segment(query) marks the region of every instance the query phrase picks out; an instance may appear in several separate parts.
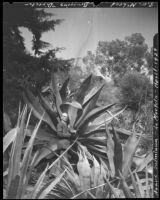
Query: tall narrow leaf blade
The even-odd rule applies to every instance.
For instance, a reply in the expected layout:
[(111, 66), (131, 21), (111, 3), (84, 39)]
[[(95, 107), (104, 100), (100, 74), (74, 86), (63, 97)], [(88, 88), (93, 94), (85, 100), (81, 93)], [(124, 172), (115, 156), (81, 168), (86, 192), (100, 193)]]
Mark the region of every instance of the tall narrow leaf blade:
[(45, 110), (42, 106), (39, 101), (39, 98), (34, 96), (34, 94), (27, 88), (23, 94), (23, 98), (24, 100), (27, 104), (33, 111), (34, 115), (40, 120), (42, 115), (44, 114), (42, 113), (46, 113), (44, 115), (43, 121), (45, 121), (55, 132), (56, 130), (56, 129), (51, 119), (48, 114), (47, 114)]
[(36, 159), (35, 157), (35, 161), (34, 166), (36, 166), (39, 162), (50, 154), (54, 152), (59, 149), (66, 149), (70, 144), (70, 142), (69, 141), (65, 139), (61, 139), (61, 140), (54, 138), (56, 139), (53, 139), (49, 142), (47, 146), (45, 146), (41, 149), (39, 150)]
[(39, 196), (38, 198), (40, 199), (44, 199), (50, 192), (57, 184), (57, 182), (58, 184), (64, 175), (66, 171), (66, 170), (57, 177), (56, 178), (46, 189), (42, 191), (42, 192)]
[(94, 87), (94, 89), (93, 87), (85, 97), (83, 103), (83, 107), (85, 107), (88, 102), (88, 100), (89, 102), (93, 95), (94, 96), (95, 95), (97, 91), (97, 87)]
[(138, 186), (140, 193), (141, 197), (144, 198), (144, 190), (141, 182), (136, 172), (135, 171), (135, 175)]
[(20, 196), (22, 197), (25, 193), (28, 183), (29, 180), (31, 176), (32, 171), (34, 167), (33, 163), (34, 164), (35, 157), (36, 159), (37, 152), (36, 152), (33, 157), (29, 168), (28, 173), (26, 173), (26, 176), (23, 184), (22, 187)]
[[(54, 139), (54, 135), (53, 135), (49, 132), (41, 128), (39, 128), (36, 135), (36, 139), (37, 139), (41, 141), (52, 141), (50, 140)], [(26, 134), (27, 136), (31, 136), (34, 129), (35, 128), (31, 125), (30, 124), (26, 130)]]
[(15, 139), (17, 131), (17, 127), (12, 129), (4, 136), (3, 141), (3, 154), (9, 146)]
[(8, 193), (10, 186), (10, 185), (12, 181), (17, 176), (15, 175), (19, 175), (20, 167), (21, 158), (22, 148), (24, 136), (24, 125), (27, 112), (27, 105), (23, 110), (21, 114), (21, 118), (19, 114), (17, 125), (17, 129), (16, 136), (14, 142), (12, 146), (11, 154), (9, 162), (8, 173), (7, 194)]
[(7, 198), (5, 199), (18, 199), (16, 198), (17, 196), (17, 192), (19, 184), (20, 176), (16, 175), (15, 177), (11, 182), (11, 184), (9, 190), (7, 194)]
[(73, 127), (77, 118), (78, 111), (81, 111), (82, 113), (82, 108), (80, 104), (79, 103), (74, 101), (75, 102), (73, 102), (69, 105), (68, 112), (70, 123), (71, 127)]
[(22, 149), (24, 138), (24, 133), (25, 123), (27, 112), (27, 105), (24, 109), (24, 111), (22, 115), (22, 119), (21, 120), (20, 125), (16, 139), (14, 154), (14, 160), (15, 164), (14, 168), (15, 170), (15, 175), (19, 173), (20, 169), (20, 165), (21, 159)]
[(22, 192), (23, 190), (24, 192), (24, 190), (23, 186), (25, 185), (24, 182), (25, 178), (26, 180), (27, 172), (31, 159), (31, 155), (33, 147), (33, 145), (35, 138), (36, 135), (38, 130), (43, 118), (43, 114), (41, 118), (41, 119), (35, 128), (30, 139), (28, 143), (27, 148), (25, 151), (22, 162), (22, 166), (20, 172), (20, 184), (18, 190), (18, 194), (19, 196), (17, 197), (21, 198)]
[(81, 104), (82, 104), (85, 96), (86, 92), (87, 91), (91, 81), (92, 75), (93, 74), (90, 75), (84, 80), (79, 89), (77, 94), (76, 95), (75, 100)]
[(60, 115), (61, 117), (62, 111), (61, 113), (60, 105), (62, 104), (62, 100), (58, 89), (57, 84), (56, 75), (54, 71), (52, 71), (51, 76), (51, 87), (56, 99), (56, 105), (58, 112)]
[(42, 105), (47, 113), (51, 119), (55, 127), (57, 126), (58, 121), (56, 115), (56, 114), (53, 110), (52, 105), (40, 94), (39, 93), (39, 98)]
[(30, 199), (36, 199), (36, 196), (40, 189), (42, 185), (44, 179), (46, 175), (46, 171), (47, 172), (49, 168), (48, 164), (45, 169), (40, 176), (35, 186), (34, 187), (34, 188), (30, 195)]
[(134, 154), (137, 148), (139, 141), (140, 140), (136, 138), (136, 134), (134, 133), (132, 133), (132, 134), (127, 140), (124, 146), (123, 151), (123, 162), (122, 169), (124, 178), (125, 177), (127, 176), (129, 171), (128, 168), (130, 168), (132, 163)]
[(136, 198), (142, 198), (140, 191), (135, 179), (133, 174), (129, 168), (129, 172), (131, 177), (132, 183), (135, 193)]
[(122, 165), (123, 157), (122, 146), (120, 142), (116, 132), (115, 131), (113, 127), (112, 126), (113, 133), (114, 149), (114, 159), (115, 171), (115, 175), (118, 176), (119, 176), (119, 171), (122, 172)]
[(54, 151), (58, 149), (58, 146), (56, 141), (55, 143), (53, 143), (49, 144), (47, 148), (43, 147), (43, 148), (39, 150), (35, 160), (34, 165), (35, 166), (43, 159), (47, 157), (48, 155), (52, 153), (52, 151)]
[(114, 152), (115, 144), (113, 139), (112, 138), (107, 126), (106, 127), (106, 131), (107, 143), (107, 147), (106, 145), (107, 149), (107, 153), (106, 151), (108, 158), (110, 167), (112, 174), (112, 176), (115, 176), (115, 170), (114, 159), (114, 155), (115, 157)]
[(67, 89), (69, 81), (69, 78), (67, 78), (63, 84), (60, 90), (60, 94), (63, 104), (66, 100), (67, 96)]
[(107, 182), (110, 189), (112, 193), (115, 197), (115, 198), (119, 198), (119, 196), (118, 196), (116, 191), (112, 185), (110, 184), (109, 180), (106, 179), (106, 183)]
[(75, 127), (79, 128), (85, 121), (86, 120), (88, 119), (85, 119), (90, 117), (87, 117), (87, 114), (94, 108), (95, 108), (96, 103), (99, 97), (101, 91), (104, 85), (102, 85), (97, 91), (95, 95), (93, 96), (92, 97), (88, 103), (83, 110), (83, 112), (81, 116), (77, 122), (76, 121)]
[[(86, 124), (88, 124), (86, 123), (92, 120), (92, 123), (95, 118), (95, 122), (96, 124), (96, 119), (100, 116), (105, 112), (107, 112), (105, 111), (111, 108), (111, 107), (115, 105), (116, 104), (110, 104), (110, 105), (99, 107), (101, 108), (95, 108), (91, 111), (85, 116), (84, 117), (83, 121), (82, 121), (79, 126), (78, 122), (77, 125), (78, 123), (77, 127), (80, 127)], [(104, 123), (104, 122), (105, 121), (101, 122)]]
[(148, 174), (148, 169), (147, 171), (148, 166), (146, 165), (145, 171), (146, 175), (146, 197), (149, 198), (150, 197), (149, 192), (149, 187)]
[(126, 198), (134, 198), (134, 196), (131, 192), (126, 182), (124, 177), (119, 170), (119, 173), (121, 180), (122, 185), (121, 185)]

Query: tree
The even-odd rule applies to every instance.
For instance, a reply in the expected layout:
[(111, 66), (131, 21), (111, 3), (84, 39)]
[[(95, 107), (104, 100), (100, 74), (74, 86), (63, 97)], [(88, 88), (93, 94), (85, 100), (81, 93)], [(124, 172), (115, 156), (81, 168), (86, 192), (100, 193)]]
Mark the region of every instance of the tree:
[(85, 56), (83, 60), (87, 67), (89, 66), (90, 68), (94, 65), (94, 68), (100, 68), (100, 72), (105, 76), (110, 76), (115, 82), (117, 84), (119, 78), (122, 78), (126, 71), (130, 71), (134, 70), (141, 73), (142, 69), (142, 68), (146, 68), (151, 74), (152, 62), (152, 55), (151, 51), (148, 50), (148, 46), (145, 42), (145, 38), (139, 33), (135, 33), (130, 36), (127, 36), (123, 41), (118, 39), (114, 40), (110, 42), (106, 41), (100, 41), (97, 47), (95, 55), (91, 52)]
[[(3, 11), (3, 74), (3, 98), (5, 110), (10, 111), (17, 108), (18, 104), (21, 99), (21, 91), (27, 82), (30, 82), (34, 89), (38, 84), (39, 88), (49, 80), (49, 73), (52, 69), (54, 64), (59, 62), (56, 58), (55, 53), (61, 49), (59, 48), (50, 50), (46, 53), (42, 54), (41, 50), (49, 46), (49, 44), (41, 40), (42, 33), (51, 30), (55, 30), (55, 26), (61, 23), (63, 20), (53, 20), (51, 17), (55, 15), (46, 12), (42, 9), (29, 8), (22, 5), (23, 4), (14, 3), (14, 5), (4, 4)], [(33, 56), (29, 54), (26, 50), (24, 43), (24, 38), (21, 36), (20, 27), (24, 27), (28, 29), (33, 35), (33, 46), (34, 54), (39, 56)], [(64, 64), (60, 67), (67, 69), (66, 65), (67, 61), (59, 61)]]

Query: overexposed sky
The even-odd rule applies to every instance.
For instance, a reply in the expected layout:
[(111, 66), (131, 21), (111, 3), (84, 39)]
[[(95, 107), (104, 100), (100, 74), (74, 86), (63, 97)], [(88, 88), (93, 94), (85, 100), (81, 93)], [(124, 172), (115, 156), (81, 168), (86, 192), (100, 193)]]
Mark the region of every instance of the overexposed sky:
[[(50, 31), (43, 34), (42, 39), (43, 40), (52, 44), (53, 47), (64, 47), (67, 48), (56, 55), (59, 57), (67, 59), (71, 58), (84, 56), (88, 50), (95, 51), (98, 43), (98, 41), (111, 41), (117, 39), (123, 40), (125, 36), (128, 36), (134, 33), (141, 33), (145, 38), (149, 48), (153, 46), (153, 37), (158, 31), (158, 8), (51, 8), (44, 11), (56, 14), (57, 15), (52, 18), (57, 19), (65, 19), (60, 25), (55, 26), (55, 31)], [(32, 36), (30, 32), (25, 29), (21, 29), (23, 35), (25, 39), (26, 48), (31, 52), (31, 44)]]

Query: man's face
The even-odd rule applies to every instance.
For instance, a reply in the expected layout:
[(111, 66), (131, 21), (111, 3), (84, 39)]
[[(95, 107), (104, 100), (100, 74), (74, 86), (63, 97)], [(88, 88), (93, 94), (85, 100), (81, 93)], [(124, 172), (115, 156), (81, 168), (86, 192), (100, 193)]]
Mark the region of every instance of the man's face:
[(61, 119), (66, 122), (68, 120), (68, 116), (65, 112), (64, 114), (63, 112), (62, 117)]

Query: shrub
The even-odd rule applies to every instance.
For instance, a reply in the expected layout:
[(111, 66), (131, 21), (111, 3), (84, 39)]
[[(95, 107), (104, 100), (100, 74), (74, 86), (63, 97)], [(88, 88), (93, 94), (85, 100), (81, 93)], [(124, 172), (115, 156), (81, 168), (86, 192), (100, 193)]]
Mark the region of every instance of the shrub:
[(148, 101), (152, 100), (153, 96), (152, 91), (152, 85), (147, 77), (138, 73), (139, 72), (128, 72), (130, 73), (126, 73), (120, 81), (119, 86), (120, 91), (118, 95), (117, 96), (122, 104), (123, 105), (128, 105), (129, 108), (134, 111), (138, 111), (139, 107), (139, 106), (143, 105)]

